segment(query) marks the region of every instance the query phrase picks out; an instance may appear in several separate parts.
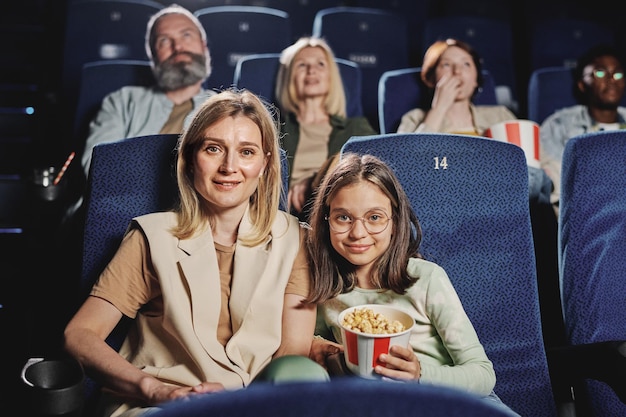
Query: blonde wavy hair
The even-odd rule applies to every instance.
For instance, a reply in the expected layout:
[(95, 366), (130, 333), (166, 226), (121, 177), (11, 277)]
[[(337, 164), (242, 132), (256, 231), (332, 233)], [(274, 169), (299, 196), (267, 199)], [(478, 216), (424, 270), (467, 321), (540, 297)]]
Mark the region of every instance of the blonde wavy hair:
[(246, 117), (258, 125), (262, 138), (262, 149), (268, 160), (265, 170), (259, 179), (258, 188), (250, 197), (250, 216), (253, 227), (249, 236), (238, 236), (243, 245), (254, 246), (264, 242), (270, 234), (271, 228), (279, 209), (279, 202), (282, 190), (279, 141), (277, 123), (275, 117), (275, 108), (249, 91), (230, 88), (208, 98), (196, 112), (190, 125), (181, 136), (177, 149), (177, 162), (176, 171), (179, 191), (178, 224), (171, 232), (180, 239), (187, 239), (206, 229), (206, 225), (215, 226), (211, 206), (206, 203), (194, 187), (194, 161), (204, 142), (206, 129), (227, 117)]
[(282, 111), (286, 113), (297, 113), (299, 106), (299, 100), (293, 80), (293, 65), (294, 59), (301, 50), (308, 47), (316, 47), (321, 49), (325, 54), (329, 65), (330, 73), (330, 83), (329, 92), (325, 100), (325, 109), (329, 115), (337, 115), (342, 117), (346, 117), (346, 98), (343, 84), (338, 66), (335, 60), (335, 56), (331, 48), (324, 39), (315, 37), (301, 37), (293, 44), (282, 51), (280, 58), (280, 65), (277, 77), (275, 96)]

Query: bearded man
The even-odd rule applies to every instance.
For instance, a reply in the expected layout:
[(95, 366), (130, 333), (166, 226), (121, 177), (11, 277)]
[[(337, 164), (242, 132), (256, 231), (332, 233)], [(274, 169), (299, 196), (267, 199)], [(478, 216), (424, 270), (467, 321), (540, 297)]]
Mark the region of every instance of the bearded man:
[(96, 144), (115, 141), (126, 138), (163, 133), (182, 133), (187, 117), (204, 101), (216, 92), (203, 89), (203, 85), (211, 72), (211, 62), (205, 31), (198, 19), (189, 10), (177, 5), (171, 5), (161, 10), (151, 17), (147, 25), (145, 46), (147, 54), (150, 59), (156, 84), (148, 87), (136, 86), (126, 86), (109, 94), (103, 99), (101, 108), (90, 124), (81, 162), (86, 175), (88, 175), (92, 151)]

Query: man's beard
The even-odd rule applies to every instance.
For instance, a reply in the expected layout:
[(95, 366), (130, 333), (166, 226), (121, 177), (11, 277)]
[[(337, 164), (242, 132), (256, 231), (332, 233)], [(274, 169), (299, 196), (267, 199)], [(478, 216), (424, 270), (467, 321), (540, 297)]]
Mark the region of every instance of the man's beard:
[[(155, 78), (158, 85), (163, 91), (171, 91), (176, 90), (193, 85), (205, 79), (207, 75), (206, 64), (206, 60), (204, 56), (200, 54), (196, 54), (188, 52), (180, 52), (173, 55), (164, 61), (156, 65), (154, 69)], [(174, 58), (179, 54), (186, 54), (192, 58), (191, 62), (174, 62)]]

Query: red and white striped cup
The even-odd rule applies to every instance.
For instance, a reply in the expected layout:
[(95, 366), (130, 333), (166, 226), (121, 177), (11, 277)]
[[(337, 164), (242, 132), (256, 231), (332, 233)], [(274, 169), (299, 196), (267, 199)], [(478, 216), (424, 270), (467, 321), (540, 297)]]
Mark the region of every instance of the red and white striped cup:
[(540, 168), (539, 155), (539, 125), (531, 120), (518, 119), (520, 120), (512, 120), (499, 123), (492, 126), (485, 131), (485, 136), (491, 138), (517, 145), (523, 149), (525, 154), (528, 166)]
[[(385, 305), (362, 305), (349, 308), (341, 312), (338, 317), (338, 323), (341, 329), (342, 342), (344, 347), (344, 354), (346, 366), (353, 374), (370, 379), (377, 379), (381, 377), (372, 370), (377, 365), (385, 366), (378, 359), (381, 354), (389, 352), (389, 348), (393, 345), (399, 345), (405, 347), (409, 346), (410, 333), (414, 324), (413, 318), (407, 313), (397, 308)], [(405, 330), (399, 333), (387, 334), (370, 334), (358, 332), (347, 329), (342, 325), (344, 316), (354, 309), (370, 308), (376, 313), (382, 314), (390, 321), (399, 320), (403, 325)]]

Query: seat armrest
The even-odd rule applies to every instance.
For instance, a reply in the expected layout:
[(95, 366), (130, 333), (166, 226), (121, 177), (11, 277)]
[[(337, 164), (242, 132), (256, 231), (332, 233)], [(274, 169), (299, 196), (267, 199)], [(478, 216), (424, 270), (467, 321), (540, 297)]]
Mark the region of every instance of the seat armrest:
[(585, 379), (593, 379), (607, 383), (614, 391), (622, 402), (626, 403), (626, 341), (608, 341), (589, 344), (554, 347), (547, 349), (546, 353), (553, 375), (561, 381), (571, 383), (576, 380)]

